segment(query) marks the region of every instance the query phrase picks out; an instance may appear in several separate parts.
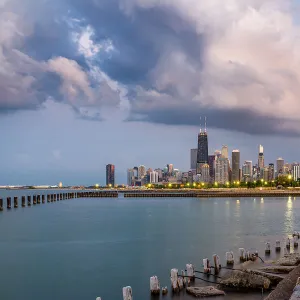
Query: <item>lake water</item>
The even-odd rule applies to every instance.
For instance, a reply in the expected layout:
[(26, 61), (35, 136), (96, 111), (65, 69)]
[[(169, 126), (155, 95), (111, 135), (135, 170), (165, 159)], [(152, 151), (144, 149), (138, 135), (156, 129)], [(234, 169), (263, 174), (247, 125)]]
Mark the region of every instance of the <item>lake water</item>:
[[(224, 264), (225, 251), (233, 250), (237, 256), (239, 246), (258, 250), (264, 257), (264, 242), (271, 241), (274, 249), (275, 239), (281, 239), (295, 230), (300, 230), (300, 199), (288, 198), (237, 198), (233, 199), (159, 198), (154, 199), (148, 198), (139, 199), (121, 198), (117, 199), (95, 198), (86, 199), (81, 198), (37, 205), (30, 207), (7, 210), (0, 213), (0, 255), (1, 259), (0, 284), (0, 299), (11, 300), (21, 299), (42, 300), (95, 300), (98, 295), (104, 300), (122, 300), (122, 287), (128, 285), (132, 286), (134, 299), (151, 300), (149, 293), (149, 278), (153, 275), (158, 275), (162, 286), (170, 286), (169, 274), (171, 268), (183, 269), (186, 263), (193, 263), (198, 271), (202, 269), (202, 259), (206, 257), (211, 258), (214, 253), (219, 255)], [(0, 197), (26, 195), (32, 191), (0, 191)], [(173, 297), (169, 290), (169, 295), (162, 299), (194, 299), (182, 293)], [(246, 294), (243, 299), (255, 299)]]

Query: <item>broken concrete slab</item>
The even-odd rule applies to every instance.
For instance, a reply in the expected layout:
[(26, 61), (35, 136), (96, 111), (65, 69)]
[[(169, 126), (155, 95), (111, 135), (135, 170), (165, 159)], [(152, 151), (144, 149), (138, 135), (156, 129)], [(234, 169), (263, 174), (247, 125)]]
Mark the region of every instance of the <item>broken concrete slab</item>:
[(208, 286), (204, 287), (189, 287), (186, 289), (187, 293), (188, 293), (196, 297), (203, 297), (220, 296), (225, 295), (225, 292), (216, 288), (212, 286)]
[(266, 266), (259, 269), (260, 270), (264, 272), (268, 272), (278, 274), (287, 274), (291, 272), (296, 266), (280, 266), (274, 265), (272, 266)]
[(269, 289), (271, 283), (270, 279), (266, 278), (265, 276), (259, 275), (246, 271), (234, 271), (230, 273), (225, 277), (225, 278), (221, 280), (218, 286), (222, 288), (225, 287), (231, 288), (252, 289)]

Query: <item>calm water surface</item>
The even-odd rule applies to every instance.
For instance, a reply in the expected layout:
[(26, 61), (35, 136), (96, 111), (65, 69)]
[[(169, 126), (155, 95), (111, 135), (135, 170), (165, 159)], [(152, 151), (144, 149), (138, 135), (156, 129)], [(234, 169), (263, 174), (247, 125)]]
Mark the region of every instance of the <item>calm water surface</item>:
[[(103, 300), (122, 300), (122, 287), (128, 285), (132, 286), (134, 299), (149, 299), (149, 276), (158, 275), (162, 286), (170, 285), (169, 274), (171, 268), (183, 269), (186, 263), (193, 263), (200, 271), (203, 257), (211, 258), (212, 254), (217, 253), (224, 260), (225, 252), (231, 250), (237, 254), (238, 248), (259, 249), (263, 256), (264, 243), (269, 240), (274, 244), (276, 239), (281, 239), (294, 230), (300, 230), (300, 199), (282, 198), (190, 199), (162, 199), (134, 199), (126, 198), (112, 199), (82, 198), (38, 205), (30, 207), (14, 209), (0, 213), (0, 255), (1, 259), (0, 280), (0, 299), (11, 300), (21, 299), (42, 300), (83, 300), (90, 299), (95, 300), (96, 296), (101, 296)], [(0, 197), (25, 195), (28, 191), (0, 191)], [(165, 299), (193, 299), (186, 295), (172, 297), (170, 293)], [(246, 295), (243, 299), (255, 299)]]

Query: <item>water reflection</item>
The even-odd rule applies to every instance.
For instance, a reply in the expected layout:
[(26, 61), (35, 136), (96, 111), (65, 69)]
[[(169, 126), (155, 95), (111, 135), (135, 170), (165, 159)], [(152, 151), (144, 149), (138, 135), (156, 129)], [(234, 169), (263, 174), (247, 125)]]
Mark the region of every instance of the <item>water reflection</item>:
[(287, 202), (286, 205), (285, 219), (284, 224), (286, 233), (287, 232), (291, 232), (293, 229), (293, 204), (292, 199), (293, 198), (289, 197)]
[(262, 205), (264, 202), (264, 198), (262, 196), (261, 201)]

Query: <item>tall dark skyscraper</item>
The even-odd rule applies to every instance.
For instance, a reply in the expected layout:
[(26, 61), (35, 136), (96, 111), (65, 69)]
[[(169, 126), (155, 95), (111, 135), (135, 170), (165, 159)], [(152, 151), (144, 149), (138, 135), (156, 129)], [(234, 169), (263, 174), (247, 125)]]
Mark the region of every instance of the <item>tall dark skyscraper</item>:
[(106, 165), (106, 184), (107, 186), (110, 185), (114, 186), (115, 184), (115, 166), (111, 164), (107, 164), (109, 165)]
[(206, 117), (205, 120), (205, 128), (203, 133), (202, 130), (201, 125), (200, 127), (200, 131), (198, 135), (198, 145), (197, 150), (198, 148), (197, 155), (197, 174), (200, 174), (201, 172), (201, 166), (204, 164), (208, 164), (208, 138), (206, 130)]
[(209, 155), (208, 157), (209, 171), (209, 175), (212, 182), (214, 181), (215, 175), (215, 155)]
[(231, 181), (240, 181), (240, 154), (239, 150), (233, 150), (232, 153), (232, 174)]

